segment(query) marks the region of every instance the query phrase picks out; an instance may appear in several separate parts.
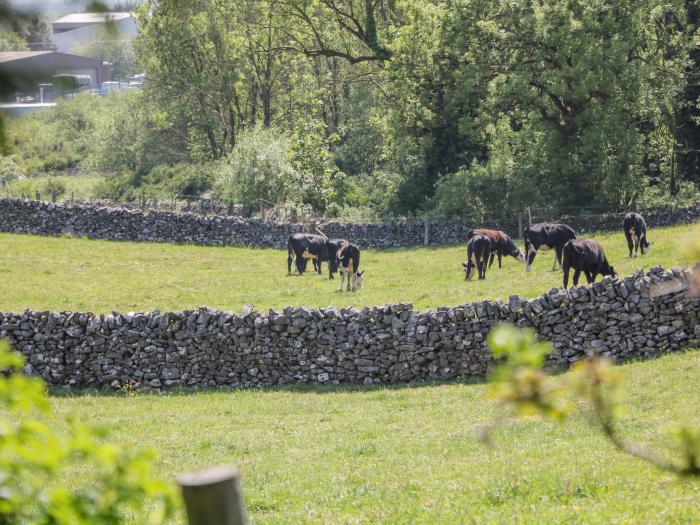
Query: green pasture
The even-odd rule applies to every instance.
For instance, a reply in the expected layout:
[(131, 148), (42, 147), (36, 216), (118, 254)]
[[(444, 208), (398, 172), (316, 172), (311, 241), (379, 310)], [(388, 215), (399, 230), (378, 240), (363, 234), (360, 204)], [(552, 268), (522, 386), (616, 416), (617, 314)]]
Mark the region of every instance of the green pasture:
[[(296, 387), (279, 389), (149, 395), (80, 395), (50, 399), (60, 418), (72, 413), (89, 422), (110, 428), (110, 440), (153, 448), (160, 453), (155, 465), (158, 474), (172, 480), (179, 473), (211, 464), (232, 463), (241, 467), (245, 502), (253, 523), (333, 523), (442, 524), (481, 523), (700, 524), (700, 480), (680, 479), (616, 451), (580, 416), (565, 424), (535, 420), (506, 419), (495, 430), (495, 448), (489, 449), (475, 439), (476, 432), (498, 413), (494, 402), (488, 399), (485, 384), (447, 383), (389, 387)], [(695, 350), (622, 366), (627, 379), (626, 411), (620, 421), (624, 438), (652, 445), (666, 456), (667, 430), (675, 422), (700, 423), (700, 351)], [(60, 478), (71, 485), (90, 482), (91, 472), (75, 468)]]
[(52, 192), (59, 188), (64, 192), (57, 196), (57, 201), (69, 200), (72, 196), (76, 199), (86, 200), (93, 197), (95, 188), (105, 179), (102, 175), (88, 173), (87, 174), (65, 175), (46, 175), (30, 177), (15, 181), (0, 189), (0, 196), (19, 197), (24, 194), (30, 198), (34, 198), (36, 192), (40, 192), (42, 200), (50, 200)]
[[(55, 238), (0, 233), (0, 311), (19, 311), (29, 308), (44, 310), (72, 310), (102, 312), (121, 311), (178, 310), (205, 306), (236, 312), (247, 303), (261, 311), (288, 306), (326, 307), (330, 305), (340, 307), (353, 306), (357, 308), (400, 301), (411, 302), (419, 309), (465, 303), (490, 298), (507, 299), (512, 293), (532, 298), (562, 284), (562, 272), (551, 272), (553, 254), (538, 253), (532, 272), (526, 273), (522, 264), (512, 258), (505, 259), (501, 270), (494, 264), (484, 281), (465, 282), (461, 262), (466, 259), (465, 247), (395, 249), (387, 251), (363, 250), (360, 267), (365, 270), (365, 289), (354, 293), (338, 292), (339, 279), (329, 282), (326, 265), (322, 276), (309, 272), (301, 276), (287, 274), (286, 250), (96, 241), (77, 238)], [(609, 259), (621, 275), (628, 275), (638, 268), (659, 265), (669, 268), (685, 262), (684, 241), (698, 231), (696, 226), (651, 229), (649, 237), (654, 243), (651, 255), (628, 259), (626, 243), (621, 233), (596, 235), (606, 249)]]

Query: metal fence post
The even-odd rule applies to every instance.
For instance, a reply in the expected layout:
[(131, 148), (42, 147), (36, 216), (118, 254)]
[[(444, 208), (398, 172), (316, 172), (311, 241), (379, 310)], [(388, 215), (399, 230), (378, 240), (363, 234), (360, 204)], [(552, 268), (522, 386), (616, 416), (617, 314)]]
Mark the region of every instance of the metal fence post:
[(190, 525), (247, 525), (247, 520), (242, 499), (239, 470), (233, 467), (221, 466), (208, 468), (198, 472), (185, 474), (177, 479), (181, 488)]

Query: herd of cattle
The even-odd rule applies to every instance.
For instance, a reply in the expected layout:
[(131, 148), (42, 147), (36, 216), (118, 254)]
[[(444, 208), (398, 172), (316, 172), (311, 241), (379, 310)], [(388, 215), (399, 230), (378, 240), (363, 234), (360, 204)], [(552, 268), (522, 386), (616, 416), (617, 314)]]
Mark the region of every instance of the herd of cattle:
[[(558, 264), (563, 269), (563, 286), (567, 289), (570, 270), (574, 271), (572, 284), (577, 285), (582, 271), (590, 285), (600, 275), (617, 276), (613, 266), (609, 264), (602, 246), (597, 241), (587, 238), (577, 238), (573, 229), (566, 225), (557, 223), (538, 223), (525, 228), (523, 232), (525, 251), (524, 255), (507, 234), (501, 231), (488, 229), (469, 230), (467, 234), (467, 261), (463, 263), (465, 279), (471, 280), (476, 269), (479, 279), (485, 279), (487, 268), (491, 267), (497, 256), (500, 269), (503, 255), (514, 257), (526, 265), (526, 271), (530, 271), (537, 252), (554, 250), (553, 272)], [(347, 291), (362, 289), (364, 271), (359, 272), (360, 250), (358, 246), (344, 239), (330, 239), (323, 235), (298, 233), (288, 237), (288, 270), (290, 274), (293, 260), (300, 275), (306, 270), (308, 260), (312, 260), (314, 268), (320, 275), (322, 262), (327, 262), (329, 267), (329, 278), (333, 279), (334, 272), (340, 272), (341, 278), (339, 290), (343, 289), (344, 280), (347, 276)], [(648, 253), (651, 249), (651, 244), (648, 240), (646, 223), (640, 214), (632, 212), (625, 214), (623, 228), (629, 250), (630, 257)]]

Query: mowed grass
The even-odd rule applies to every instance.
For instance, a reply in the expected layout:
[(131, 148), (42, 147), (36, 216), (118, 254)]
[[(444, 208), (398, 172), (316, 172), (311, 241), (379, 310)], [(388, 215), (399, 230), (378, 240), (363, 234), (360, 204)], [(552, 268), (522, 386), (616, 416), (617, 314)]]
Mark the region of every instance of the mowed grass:
[[(507, 299), (512, 293), (532, 298), (562, 284), (562, 272), (551, 272), (552, 252), (537, 254), (532, 273), (526, 273), (522, 264), (512, 258), (504, 259), (501, 271), (495, 262), (484, 281), (465, 282), (461, 262), (466, 259), (465, 247), (399, 249), (386, 251), (363, 250), (360, 267), (365, 270), (365, 289), (354, 293), (336, 292), (340, 280), (329, 281), (326, 264), (321, 276), (310, 271), (302, 276), (287, 275), (286, 250), (97, 241), (75, 238), (55, 238), (0, 233), (0, 311), (19, 311), (29, 308), (44, 310), (75, 310), (95, 312), (169, 310), (189, 309), (204, 306), (237, 312), (244, 304), (253, 304), (258, 311), (289, 306), (326, 307), (362, 307), (402, 301), (411, 303), (418, 309), (467, 303), (488, 298)], [(698, 226), (685, 226), (651, 229), (649, 237), (655, 243), (651, 254), (630, 260), (622, 233), (596, 235), (605, 248), (609, 259), (621, 275), (630, 275), (635, 269), (661, 265), (668, 268), (684, 263), (683, 246)]]
[[(488, 399), (486, 385), (450, 383), (385, 388), (359, 387), (325, 387), (171, 394), (163, 395), (54, 397), (50, 400), (58, 415), (77, 414), (84, 420), (110, 428), (112, 441), (154, 448), (161, 454), (154, 464), (158, 474), (172, 480), (178, 474), (212, 464), (236, 464), (242, 469), (245, 504), (254, 523), (533, 523), (591, 523), (695, 524), (700, 522), (700, 480), (679, 479), (637, 459), (619, 453), (587, 424), (583, 414), (564, 424), (534, 420), (506, 419), (494, 432), (495, 448), (487, 449), (474, 436), (497, 412), (495, 403)], [(700, 351), (696, 350), (621, 367), (627, 377), (627, 410), (621, 418), (621, 428), (626, 439), (647, 443), (667, 454), (665, 432), (674, 421), (700, 424)], [(74, 485), (90, 482), (92, 472), (74, 468), (59, 479)], [(181, 513), (176, 523), (185, 522)]]

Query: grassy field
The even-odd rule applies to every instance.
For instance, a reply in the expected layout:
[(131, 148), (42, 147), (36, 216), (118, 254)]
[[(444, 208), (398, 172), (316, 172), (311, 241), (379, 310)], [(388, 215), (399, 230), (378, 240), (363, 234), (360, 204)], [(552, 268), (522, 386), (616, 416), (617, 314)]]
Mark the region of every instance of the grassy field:
[[(155, 465), (159, 474), (170, 479), (183, 472), (210, 464), (231, 463), (242, 467), (245, 502), (254, 523), (600, 523), (691, 524), (700, 522), (700, 480), (680, 480), (640, 461), (617, 452), (579, 417), (564, 425), (536, 420), (506, 420), (495, 433), (496, 447), (489, 450), (475, 440), (475, 432), (497, 413), (484, 385), (451, 383), (386, 388), (356, 387), (322, 387), (158, 395), (53, 397), (51, 401), (59, 415), (77, 414), (87, 421), (108, 426), (111, 440), (155, 448), (161, 454)], [(675, 420), (700, 424), (700, 351), (696, 350), (621, 367), (628, 378), (627, 411), (620, 421), (625, 437), (658, 446), (665, 442), (664, 430)], [(90, 473), (74, 469), (63, 478), (73, 484), (89, 482)]]
[[(302, 276), (287, 276), (286, 250), (225, 248), (115, 242), (0, 234), (0, 311), (17, 311), (25, 308), (109, 312), (113, 309), (124, 311), (172, 310), (207, 306), (235, 312), (248, 302), (261, 312), (270, 307), (280, 309), (286, 306), (367, 306), (399, 301), (411, 302), (420, 309), (445, 305), (455, 305), (488, 298), (507, 298), (511, 293), (531, 298), (562, 284), (562, 272), (551, 272), (552, 254), (538, 254), (532, 272), (526, 275), (523, 265), (508, 257), (500, 271), (495, 264), (484, 281), (465, 282), (461, 262), (466, 259), (465, 247), (403, 249), (387, 251), (363, 250), (361, 266), (365, 271), (365, 289), (356, 293), (336, 292), (339, 280), (329, 281), (326, 274), (319, 276), (310, 272)], [(697, 226), (652, 229), (650, 239), (655, 242), (652, 253), (640, 258), (628, 259), (626, 243), (621, 233), (598, 235), (612, 263), (621, 275), (627, 275), (639, 267), (647, 268), (660, 264), (668, 268), (683, 263), (683, 242)]]
[(43, 200), (50, 200), (51, 197), (49, 184), (53, 183), (62, 184), (66, 191), (56, 199), (60, 201), (71, 199), (72, 193), (75, 199), (88, 199), (93, 197), (94, 191), (98, 184), (104, 180), (104, 177), (96, 174), (88, 173), (87, 174), (46, 176), (29, 177), (9, 184), (0, 191), (0, 195), (7, 195), (15, 197), (20, 197), (23, 193), (33, 199), (36, 192), (40, 192)]

